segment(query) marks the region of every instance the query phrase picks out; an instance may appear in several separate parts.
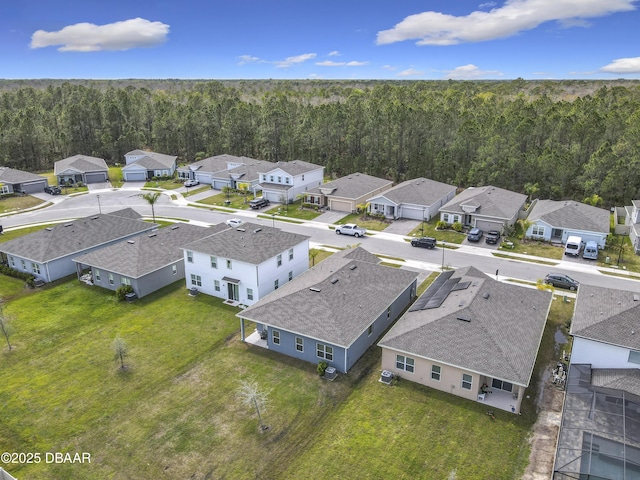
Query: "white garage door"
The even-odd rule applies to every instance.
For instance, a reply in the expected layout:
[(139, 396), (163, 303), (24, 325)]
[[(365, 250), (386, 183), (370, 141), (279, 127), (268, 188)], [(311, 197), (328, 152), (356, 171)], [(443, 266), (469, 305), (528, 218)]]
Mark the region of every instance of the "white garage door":
[(85, 176), (87, 184), (88, 183), (99, 183), (106, 182), (107, 180), (107, 173), (87, 173)]
[(495, 230), (502, 232), (503, 228), (503, 223), (487, 221), (485, 220), (476, 220), (476, 222), (475, 226), (480, 229), (484, 231)]
[(350, 213), (352, 212), (352, 203), (348, 201), (340, 200), (331, 200), (330, 198), (329, 204), (329, 208), (333, 211), (338, 211)]
[(127, 181), (146, 181), (146, 172), (125, 172), (124, 175), (124, 180)]

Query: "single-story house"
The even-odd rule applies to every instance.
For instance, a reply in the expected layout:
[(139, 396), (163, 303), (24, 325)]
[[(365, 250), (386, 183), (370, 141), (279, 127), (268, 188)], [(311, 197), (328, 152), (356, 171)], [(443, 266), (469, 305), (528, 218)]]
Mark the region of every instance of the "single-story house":
[(492, 407), (518, 413), (526, 390), (530, 382), (552, 299), (552, 292), (526, 288), (496, 281), (473, 267), (467, 267), (443, 272), (377, 344), (382, 348), (382, 369), (417, 383), (474, 401), (481, 401)]
[(100, 158), (83, 155), (76, 155), (58, 161), (54, 163), (54, 174), (56, 177), (59, 185), (83, 183), (83, 184), (100, 183), (108, 182), (108, 167), (104, 159)]
[(142, 221), (140, 215), (131, 208), (128, 208), (107, 214), (98, 214), (58, 224), (0, 244), (0, 261), (17, 270), (31, 273), (38, 279), (48, 282), (76, 273), (76, 266), (73, 259), (81, 255), (118, 242), (129, 239), (157, 228), (156, 224)]
[(594, 241), (598, 243), (599, 248), (604, 248), (610, 228), (610, 212), (604, 209), (573, 201), (536, 200), (529, 213), (527, 218), (531, 225), (526, 232), (526, 236), (535, 239), (565, 243), (569, 236), (580, 236), (583, 242)]
[(396, 219), (400, 218), (427, 221), (438, 214), (440, 208), (455, 196), (456, 187), (454, 186), (421, 177), (403, 182), (378, 195), (367, 198), (370, 213), (383, 213), (387, 218)]
[(259, 184), (255, 189), (261, 189), (263, 197), (273, 202), (286, 203), (290, 203), (296, 200), (298, 195), (304, 194), (306, 191), (321, 185), (324, 178), (324, 167), (300, 160), (292, 160), (294, 161), (271, 163), (265, 166), (260, 170)]
[(286, 232), (276, 228), (250, 223), (245, 223), (237, 227), (231, 227), (223, 224), (219, 225), (206, 237), (183, 244), (186, 285), (188, 289), (195, 289), (202, 293), (218, 297), (232, 304), (252, 305), (270, 292), (279, 288), (309, 268), (309, 236)]
[(21, 193), (30, 194), (43, 192), (44, 188), (48, 186), (48, 179), (44, 177), (31, 173), (7, 167), (0, 167), (0, 195), (16, 193)]
[(125, 160), (126, 164), (122, 169), (123, 177), (124, 181), (148, 181), (155, 177), (172, 177), (176, 171), (177, 163), (177, 156), (168, 155), (149, 151), (138, 150), (134, 150), (125, 154)]
[[(347, 372), (400, 314), (415, 297), (417, 272), (380, 265), (378, 258), (361, 248), (357, 247), (339, 252), (324, 260), (281, 288), (271, 293), (255, 304), (237, 314), (241, 321), (241, 339), (280, 353), (312, 363), (323, 361), (340, 372)], [(251, 334), (260, 340), (252, 341), (246, 336), (245, 325), (247, 321), (256, 325), (256, 332)]]
[(330, 210), (335, 211), (339, 211), (351, 213), (356, 211), (358, 206), (366, 203), (369, 198), (389, 189), (393, 185), (392, 181), (360, 173), (354, 173), (326, 183), (305, 192), (304, 197), (304, 202), (322, 207), (326, 207)]
[(485, 186), (481, 187), (469, 187), (440, 208), (440, 220), (450, 224), (459, 222), (466, 226), (478, 228), (485, 231), (492, 230), (502, 231), (506, 226), (513, 226), (524, 212), (525, 203), (527, 199), (526, 195), (492, 186)]
[(211, 234), (211, 229), (184, 223), (177, 223), (169, 227), (153, 230), (149, 233), (141, 235), (106, 246), (72, 259), (77, 265), (78, 278), (81, 278), (86, 268), (90, 268), (90, 283), (115, 291), (121, 286), (130, 285), (135, 293), (140, 298), (176, 281), (184, 279), (185, 275), (183, 252), (180, 248), (185, 244), (203, 238)]
[(573, 338), (569, 370), (566, 380), (566, 391), (554, 467), (553, 479), (580, 478), (619, 479), (640, 478), (640, 296), (637, 292), (581, 285), (578, 291), (570, 332)]

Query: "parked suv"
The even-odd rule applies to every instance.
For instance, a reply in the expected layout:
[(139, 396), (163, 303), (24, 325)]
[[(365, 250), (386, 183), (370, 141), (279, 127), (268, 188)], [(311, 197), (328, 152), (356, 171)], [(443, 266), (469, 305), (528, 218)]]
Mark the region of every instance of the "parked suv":
[(270, 205), (270, 201), (269, 200), (264, 198), (265, 197), (259, 197), (250, 201), (250, 208), (255, 209), (259, 209), (266, 206)]
[(544, 281), (545, 284), (549, 284), (559, 288), (563, 288), (571, 290), (576, 290), (579, 286), (579, 282), (578, 282), (567, 275), (558, 273), (550, 273), (545, 276)]
[(185, 181), (183, 185), (185, 187), (191, 187), (199, 185), (199, 181), (197, 180), (195, 180), (189, 179)]
[(347, 224), (336, 227), (336, 234), (340, 234), (351, 235), (357, 237), (364, 236), (366, 233), (366, 229), (362, 228), (355, 224)]
[(44, 192), (53, 195), (60, 195), (62, 192), (59, 186), (48, 186), (44, 188)]
[(433, 249), (436, 245), (436, 239), (431, 237), (423, 237), (421, 238), (413, 238), (411, 241), (411, 246), (416, 247), (421, 247), (429, 249)]
[(472, 228), (469, 232), (467, 237), (468, 241), (473, 242), (479, 242), (480, 240), (483, 236), (483, 231), (478, 228)]
[(497, 244), (499, 241), (501, 235), (499, 231), (495, 230), (492, 230), (488, 231), (484, 241), (488, 244)]

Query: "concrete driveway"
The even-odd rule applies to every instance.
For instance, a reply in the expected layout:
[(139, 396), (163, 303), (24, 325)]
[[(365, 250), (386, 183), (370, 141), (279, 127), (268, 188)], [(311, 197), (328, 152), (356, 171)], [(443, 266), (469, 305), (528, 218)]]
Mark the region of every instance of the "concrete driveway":
[(418, 220), (399, 219), (393, 221), (384, 231), (385, 233), (389, 233), (401, 235), (407, 235), (422, 223)]

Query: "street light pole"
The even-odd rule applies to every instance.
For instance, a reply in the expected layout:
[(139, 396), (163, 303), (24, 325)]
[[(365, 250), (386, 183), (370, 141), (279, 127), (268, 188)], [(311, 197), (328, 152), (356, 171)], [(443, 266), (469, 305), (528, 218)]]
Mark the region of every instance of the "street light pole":
[(99, 212), (101, 215), (101, 208), (100, 199), (100, 195), (96, 195), (98, 203), (99, 208)]
[(275, 227), (275, 213), (273, 213), (272, 216), (272, 226)]
[(425, 214), (425, 209), (423, 206), (422, 211), (422, 220), (421, 233), (421, 237), (424, 237), (424, 232)]
[(445, 243), (443, 240), (442, 245), (442, 265), (441, 270), (444, 271), (445, 267)]

